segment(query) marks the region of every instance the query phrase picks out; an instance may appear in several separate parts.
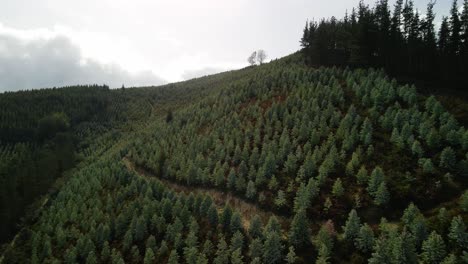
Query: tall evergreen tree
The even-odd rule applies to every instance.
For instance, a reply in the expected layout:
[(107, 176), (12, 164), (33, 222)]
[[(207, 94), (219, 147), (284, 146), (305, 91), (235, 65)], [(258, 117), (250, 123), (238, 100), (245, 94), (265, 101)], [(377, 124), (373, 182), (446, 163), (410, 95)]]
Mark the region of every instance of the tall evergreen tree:
[(449, 24), (450, 28), (449, 47), (449, 51), (451, 55), (451, 56), (455, 56), (459, 53), (461, 45), (461, 31), (462, 27), (460, 19), (460, 15), (459, 13), (457, 0), (453, 0), (452, 5), (450, 12), (450, 17)]
[(306, 246), (310, 243), (310, 235), (308, 225), (308, 220), (306, 215), (305, 210), (300, 210), (300, 211), (296, 213), (291, 224), (289, 232), (289, 242), (296, 248), (302, 248)]
[(281, 238), (277, 232), (273, 231), (274, 232), (267, 232), (264, 245), (264, 249), (263, 260), (267, 263), (280, 263), (283, 259), (282, 250), (283, 246), (281, 242)]

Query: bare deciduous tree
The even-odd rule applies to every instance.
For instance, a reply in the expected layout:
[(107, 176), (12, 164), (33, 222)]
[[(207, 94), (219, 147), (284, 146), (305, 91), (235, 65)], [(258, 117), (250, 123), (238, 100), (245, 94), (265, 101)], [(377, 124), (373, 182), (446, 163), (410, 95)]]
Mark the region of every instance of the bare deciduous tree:
[(252, 66), (256, 64), (256, 59), (257, 53), (255, 50), (248, 58), (248, 63)]
[(262, 63), (266, 60), (267, 56), (265, 51), (263, 50), (258, 50), (257, 53), (257, 60), (259, 64), (264, 64)]

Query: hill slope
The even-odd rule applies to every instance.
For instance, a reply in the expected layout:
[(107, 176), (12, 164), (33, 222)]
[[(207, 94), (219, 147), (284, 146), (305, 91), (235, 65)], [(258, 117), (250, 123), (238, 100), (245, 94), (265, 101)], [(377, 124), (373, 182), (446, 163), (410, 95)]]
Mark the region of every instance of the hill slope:
[(419, 95), (415, 87), (398, 85), (381, 71), (328, 68), (313, 69), (303, 65), (301, 56), (297, 54), (268, 64), (220, 74), (157, 88), (141, 88), (110, 92), (127, 94), (129, 100), (122, 103), (123, 115), (135, 108), (143, 109), (98, 136), (86, 138), (87, 147), (79, 149), (84, 158), (47, 197), (47, 201), (29, 221), (3, 255), (4, 263), (51, 262), (64, 261), (68, 263), (245, 263), (309, 263), (314, 261), (340, 263), (417, 263), (466, 258), (467, 237), (466, 228), (468, 196), (466, 191), (468, 132), (435, 98)]

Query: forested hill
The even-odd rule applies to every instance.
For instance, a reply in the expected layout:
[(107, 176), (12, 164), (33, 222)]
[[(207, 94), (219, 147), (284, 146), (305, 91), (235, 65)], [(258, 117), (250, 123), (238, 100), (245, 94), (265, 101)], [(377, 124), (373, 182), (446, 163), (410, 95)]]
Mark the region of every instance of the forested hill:
[(452, 0), (452, 6), (449, 14), (437, 14), (433, 8), (439, 1), (427, 0), (427, 10), (418, 10), (415, 6), (413, 0), (394, 0), (394, 6), (390, 6), (388, 0), (377, 0), (374, 5), (368, 6), (362, 0), (357, 7), (347, 11), (341, 19), (335, 17), (307, 22), (301, 42), (307, 63), (313, 65), (365, 67), (385, 68), (388, 73), (400, 79), (416, 82), (422, 82), (432, 90), (443, 92), (455, 92), (466, 97), (468, 84), (466, 77), (468, 71), (468, 0)]
[[(30, 208), (30, 213), (14, 240), (3, 247), (2, 263), (346, 263), (461, 263), (467, 260), (468, 235), (466, 229), (468, 205), (467, 179), (468, 165), (468, 131), (451, 113), (450, 104), (443, 106), (436, 97), (423, 95), (413, 85), (402, 85), (387, 76), (383, 70), (338, 68), (313, 68), (306, 65), (304, 56), (298, 53), (270, 63), (165, 86), (112, 90), (93, 88), (94, 98), (106, 97), (105, 112), (94, 111), (85, 119), (74, 122), (76, 109), (73, 103), (49, 110), (36, 110), (33, 118), (38, 126), (44, 118), (67, 120), (66, 131), (75, 137), (75, 163), (35, 207)], [(0, 100), (17, 100), (8, 96), (27, 99), (28, 95), (51, 93), (64, 102), (74, 93), (74, 89), (56, 89), (0, 95)], [(19, 143), (45, 149), (49, 144), (35, 136), (34, 143), (27, 143), (30, 137), (2, 140), (6, 160)], [(3, 204), (7, 204), (12, 194), (31, 184), (24, 180), (2, 194)], [(33, 121), (19, 125), (2, 125), (14, 129), (35, 128)], [(2, 107), (5, 117), (1, 120), (14, 120), (14, 110)], [(14, 174), (1, 173), (2, 179), (16, 179)], [(25, 163), (4, 166), (7, 171)], [(20, 120), (1, 123), (22, 124)], [(86, 134), (80, 127), (91, 127)], [(20, 174), (22, 179), (29, 179), (28, 174)], [(2, 216), (13, 217), (8, 210)]]

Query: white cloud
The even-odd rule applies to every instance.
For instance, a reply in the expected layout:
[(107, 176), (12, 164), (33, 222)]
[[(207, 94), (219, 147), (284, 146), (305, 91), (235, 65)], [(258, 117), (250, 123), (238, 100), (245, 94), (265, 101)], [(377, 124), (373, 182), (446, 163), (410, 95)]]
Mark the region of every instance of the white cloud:
[(29, 30), (20, 30), (0, 25), (0, 91), (11, 90), (29, 89), (80, 84), (107, 84), (113, 87), (118, 87), (124, 84), (128, 86), (157, 85), (165, 82), (150, 71), (129, 72), (113, 62), (105, 63), (83, 55), (82, 51), (62, 29), (53, 31), (45, 29)]

